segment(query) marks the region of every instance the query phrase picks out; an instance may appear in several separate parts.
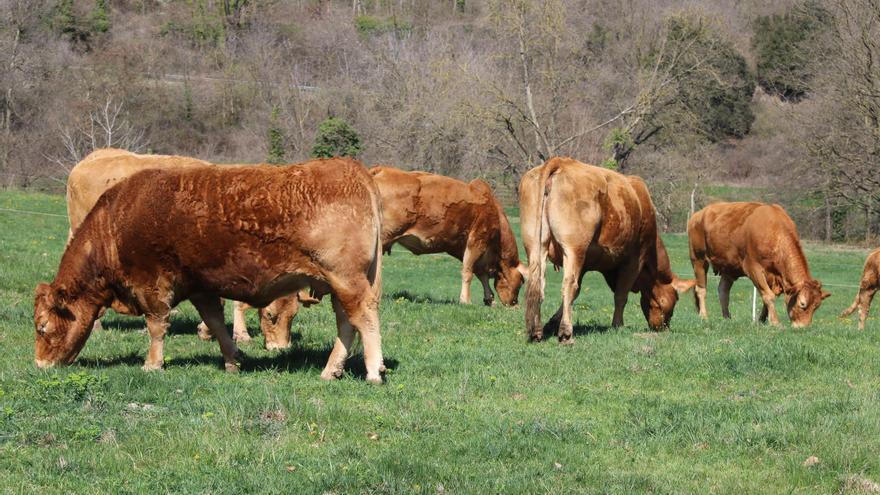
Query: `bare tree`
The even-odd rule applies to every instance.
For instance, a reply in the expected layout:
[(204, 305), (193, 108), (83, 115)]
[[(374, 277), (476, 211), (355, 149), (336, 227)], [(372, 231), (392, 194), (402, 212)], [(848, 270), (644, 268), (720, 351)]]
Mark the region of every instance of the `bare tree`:
[(136, 128), (128, 119), (124, 113), (124, 101), (114, 101), (113, 97), (108, 96), (102, 105), (90, 112), (82, 124), (74, 127), (63, 127), (59, 129), (60, 137), (65, 153), (59, 156), (47, 156), (47, 158), (68, 172), (89, 153), (97, 149), (111, 147), (124, 149), (134, 152), (142, 152), (147, 148), (148, 142), (144, 130)]

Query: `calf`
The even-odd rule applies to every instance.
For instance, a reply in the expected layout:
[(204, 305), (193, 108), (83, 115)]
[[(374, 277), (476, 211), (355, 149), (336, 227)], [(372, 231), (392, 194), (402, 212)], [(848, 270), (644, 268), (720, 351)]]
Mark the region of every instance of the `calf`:
[(55, 281), (37, 286), (35, 299), (36, 363), (41, 367), (73, 362), (84, 345), (99, 311), (115, 300), (129, 312), (146, 316), (151, 345), (144, 367), (147, 371), (163, 367), (163, 342), (170, 310), (183, 300), (190, 299), (220, 343), (227, 370), (236, 371), (238, 351), (225, 329), (220, 296), (263, 308), (276, 299), (308, 287), (331, 295), (339, 334), (321, 378), (332, 379), (340, 375), (357, 329), (363, 342), (368, 382), (380, 382), (383, 366), (380, 341), (378, 310), (381, 281), (381, 202), (375, 185), (364, 167), (351, 159), (318, 160), (297, 166), (205, 167), (186, 170), (147, 170), (134, 175), (105, 192), (83, 221), (65, 250)]
[(706, 287), (707, 271), (710, 264), (715, 272), (721, 276), (718, 288), (723, 317), (729, 318), (729, 295), (731, 286), (738, 277), (748, 276), (760, 293), (764, 304), (759, 320), (775, 325), (779, 323), (774, 304), (776, 297), (784, 292), (787, 311), (793, 327), (803, 327), (810, 324), (815, 311), (830, 293), (822, 290), (821, 283), (811, 276), (794, 223), (781, 206), (754, 202), (712, 204), (695, 213), (688, 221), (689, 254), (696, 278), (695, 298), (700, 316), (706, 320)]
[(851, 306), (841, 313), (840, 317), (847, 317), (857, 309), (859, 310), (859, 330), (864, 330), (865, 324), (873, 297), (880, 286), (880, 248), (871, 252), (868, 256), (864, 265), (862, 277), (861, 277), (859, 290)]

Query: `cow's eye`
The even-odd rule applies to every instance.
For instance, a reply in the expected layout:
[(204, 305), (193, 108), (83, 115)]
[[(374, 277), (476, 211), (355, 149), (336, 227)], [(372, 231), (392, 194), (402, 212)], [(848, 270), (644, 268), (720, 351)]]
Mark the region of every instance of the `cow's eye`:
[(37, 330), (37, 331), (41, 336), (44, 335), (45, 335), (47, 327), (47, 323), (42, 323), (44, 324), (41, 324)]

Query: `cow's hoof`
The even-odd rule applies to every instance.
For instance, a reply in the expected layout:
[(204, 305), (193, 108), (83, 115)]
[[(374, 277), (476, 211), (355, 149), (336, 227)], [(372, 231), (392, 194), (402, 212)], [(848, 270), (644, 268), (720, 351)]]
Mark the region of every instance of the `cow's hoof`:
[(225, 371), (228, 373), (236, 373), (240, 372), (241, 365), (240, 362), (236, 361), (237, 362), (225, 362), (224, 365)]
[(337, 380), (339, 378), (343, 375), (343, 369), (333, 370), (329, 370), (325, 369), (321, 374), (320, 377), (322, 380), (329, 381)]
[(143, 371), (148, 372), (159, 371), (163, 369), (163, 364), (161, 363), (151, 363), (147, 362), (142, 367)]
[(533, 333), (535, 334), (530, 334), (528, 337), (529, 342), (535, 342), (535, 343), (543, 341), (544, 338), (543, 333)]
[(237, 342), (242, 343), (249, 342), (254, 339), (247, 333), (245, 331), (244, 333), (234, 334), (234, 340)]
[(560, 336), (559, 339), (559, 344), (562, 345), (574, 345), (574, 341), (573, 336), (570, 335), (566, 336)]
[(206, 324), (203, 322), (198, 325), (197, 330), (197, 334), (200, 339), (207, 341), (211, 340), (213, 337), (213, 335), (208, 328)]
[(371, 384), (380, 385), (384, 383), (384, 381), (381, 375), (367, 375), (366, 379), (366, 383), (367, 382)]
[(485, 306), (493, 306), (494, 302), (494, 299), (483, 299), (483, 302)]

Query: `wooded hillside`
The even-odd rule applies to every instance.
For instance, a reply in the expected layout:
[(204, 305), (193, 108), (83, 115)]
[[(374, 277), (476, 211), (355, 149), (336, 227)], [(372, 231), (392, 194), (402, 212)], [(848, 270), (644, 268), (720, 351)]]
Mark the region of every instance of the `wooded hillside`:
[(682, 231), (692, 202), (698, 208), (712, 199), (758, 199), (783, 203), (795, 218), (804, 236), (848, 241), (871, 239), (880, 228), (876, 212), (880, 193), (880, 0), (785, 1), (507, 0), (0, 0), (0, 185), (59, 190), (70, 167), (94, 147), (116, 146), (142, 152), (184, 154), (219, 162), (296, 162), (311, 156), (352, 153), (368, 164), (383, 163), (457, 176), (488, 178), (507, 199), (522, 173), (552, 155), (566, 155), (647, 178), (665, 229)]

